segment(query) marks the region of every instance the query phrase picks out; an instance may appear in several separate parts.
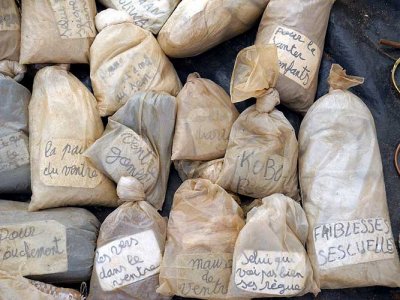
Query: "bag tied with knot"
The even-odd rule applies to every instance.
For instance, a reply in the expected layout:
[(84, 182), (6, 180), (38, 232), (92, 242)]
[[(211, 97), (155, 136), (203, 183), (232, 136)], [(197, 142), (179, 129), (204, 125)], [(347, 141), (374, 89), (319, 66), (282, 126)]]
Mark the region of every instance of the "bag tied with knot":
[(146, 200), (157, 209), (161, 209), (164, 202), (171, 162), (171, 150), (176, 111), (176, 98), (165, 93), (147, 92), (138, 92), (126, 104), (111, 117), (104, 133), (98, 140), (85, 151), (84, 155), (90, 159), (95, 166), (116, 182), (123, 176), (133, 176), (143, 184), (146, 194)]
[[(157, 292), (167, 296), (177, 295), (183, 297), (193, 297), (201, 299), (228, 299), (227, 293), (231, 269), (233, 251), (237, 236), (244, 223), (242, 210), (232, 197), (225, 190), (205, 179), (186, 180), (175, 193), (173, 204), (168, 224), (167, 241), (163, 260), (160, 272), (160, 285)], [(211, 264), (214, 268), (208, 268)]]
[(108, 9), (96, 15), (96, 26), (99, 32), (90, 50), (90, 75), (94, 94), (98, 102), (98, 108), (101, 116), (110, 116), (121, 107), (138, 91), (152, 91), (166, 92), (176, 97), (181, 88), (181, 83), (172, 64), (161, 49), (152, 33), (135, 25), (127, 12)]
[(120, 201), (124, 203), (110, 214), (105, 220), (101, 226), (98, 239), (94, 265), (90, 288), (89, 300), (122, 300), (127, 299), (141, 300), (145, 299), (154, 300), (165, 300), (170, 298), (155, 293), (159, 283), (158, 276), (166, 239), (166, 221), (157, 211), (154, 207), (147, 203), (143, 184), (134, 177), (121, 177), (118, 183), (117, 190)]
[(262, 198), (277, 193), (282, 193), (296, 200), (299, 198), (298, 191), (297, 166), (298, 146), (294, 130), (282, 112), (278, 111), (275, 107), (280, 101), (278, 91), (274, 88), (279, 75), (277, 53), (276, 47), (272, 45), (265, 46), (251, 46), (241, 51), (238, 55), (232, 77), (231, 86), (231, 96), (234, 103), (254, 97), (257, 99), (255, 104), (242, 112), (232, 127), (221, 173), (216, 183), (228, 191), (255, 198)]
[(88, 159), (83, 156), (84, 151), (96, 140), (102, 135), (104, 128), (96, 106), (96, 100), (87, 88), (73, 75), (59, 66), (42, 68), (35, 76), (31, 101), (29, 105), (30, 145), (31, 163), (32, 197), (29, 209), (33, 211), (52, 207), (67, 206), (81, 206), (90, 205), (117, 206), (117, 197), (114, 183), (93, 166)]
[(233, 103), (231, 103), (229, 95), (225, 92), (223, 88), (210, 80), (202, 78), (198, 73), (193, 73), (188, 76), (187, 82), (177, 97), (178, 110), (172, 152), (172, 160), (198, 160), (202, 161), (216, 159), (223, 157), (225, 153), (228, 142), (229, 134), (233, 123), (237, 118), (239, 114)]
[(374, 120), (368, 108), (361, 99), (347, 90), (362, 83), (364, 78), (348, 76), (340, 65), (333, 64), (329, 78), (330, 90), (328, 94), (317, 100), (307, 113), (301, 125), (299, 136), (300, 153), (299, 160), (299, 175), (304, 207), (310, 227), (308, 237), (307, 247), (316, 277), (322, 289), (335, 289), (381, 285), (380, 286), (400, 287), (400, 265), (395, 243), (391, 229), (380, 153)]
[(295, 111), (305, 114), (314, 101), (317, 89), (318, 81), (318, 74), (324, 47), (324, 43), (331, 9), (336, 0), (271, 0), (266, 9), (260, 23), (255, 44), (260, 45), (274, 44), (278, 47), (279, 70), (280, 74), (276, 86), (276, 88), (280, 94), (282, 104)]
[(300, 205), (292, 199), (281, 194), (274, 194), (263, 199), (261, 204), (248, 212), (246, 224), (241, 231), (236, 242), (233, 260), (233, 269), (228, 293), (230, 297), (244, 299), (256, 298), (301, 296), (310, 292), (316, 295), (320, 291), (313, 277), (313, 271), (305, 247), (308, 231), (308, 224), (306, 216)]

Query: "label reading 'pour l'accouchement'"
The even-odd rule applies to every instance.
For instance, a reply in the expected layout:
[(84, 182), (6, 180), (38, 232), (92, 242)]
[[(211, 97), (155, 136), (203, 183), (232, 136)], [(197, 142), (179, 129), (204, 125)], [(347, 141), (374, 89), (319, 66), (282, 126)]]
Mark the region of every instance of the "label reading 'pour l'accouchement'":
[(242, 254), (237, 259), (234, 272), (234, 278), (236, 287), (242, 290), (250, 292), (257, 293), (286, 296), (293, 296), (301, 292), (304, 288), (306, 278), (305, 257), (304, 253), (254, 250), (244, 250)]
[(321, 50), (317, 45), (306, 36), (295, 30), (282, 26), (278, 26), (270, 39), (269, 43), (277, 45), (280, 73), (302, 86), (304, 89), (308, 89), (318, 71), (318, 67), (321, 55)]
[(315, 227), (313, 231), (315, 245), (315, 249), (320, 269), (328, 269), (337, 267), (393, 258), (395, 254), (395, 245), (389, 222), (382, 218), (370, 218), (348, 221), (344, 221), (320, 225)]
[(95, 262), (96, 273), (102, 289), (105, 291), (111, 291), (142, 280), (158, 273), (162, 257), (160, 248), (153, 230), (148, 230), (136, 234), (119, 239), (102, 246), (96, 251)]
[(68, 261), (66, 239), (66, 230), (65, 226), (56, 221), (50, 220), (45, 221), (35, 221), (31, 222), (0, 226), (0, 269), (25, 276), (28, 275), (41, 275), (68, 271)]

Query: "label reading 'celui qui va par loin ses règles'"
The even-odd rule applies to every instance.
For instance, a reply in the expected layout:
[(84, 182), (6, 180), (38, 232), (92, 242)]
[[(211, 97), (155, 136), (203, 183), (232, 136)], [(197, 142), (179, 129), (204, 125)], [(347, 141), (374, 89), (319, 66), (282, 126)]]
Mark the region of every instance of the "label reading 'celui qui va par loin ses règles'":
[(304, 288), (306, 277), (306, 270), (305, 257), (304, 253), (255, 250), (245, 250), (239, 257), (235, 264), (234, 277), (236, 287), (242, 290), (249, 292), (285, 296), (293, 296), (301, 292)]

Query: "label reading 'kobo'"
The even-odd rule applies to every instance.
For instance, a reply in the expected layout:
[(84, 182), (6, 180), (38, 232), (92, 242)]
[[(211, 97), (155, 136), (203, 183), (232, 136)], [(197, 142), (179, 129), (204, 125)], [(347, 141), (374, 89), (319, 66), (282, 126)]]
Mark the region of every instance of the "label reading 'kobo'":
[(306, 36), (292, 29), (281, 26), (278, 26), (270, 39), (269, 43), (277, 45), (278, 50), (278, 54), (280, 73), (297, 83), (306, 89), (310, 86), (318, 70), (317, 69), (321, 55), (321, 51), (317, 45)]
[(206, 254), (196, 254), (180, 255), (177, 257), (178, 267), (178, 295), (185, 297), (192, 297), (204, 299), (215, 298), (213, 297), (219, 298), (227, 294), (232, 267), (232, 254), (226, 253), (219, 254), (215, 253), (210, 253)]
[(235, 163), (235, 174), (232, 188), (238, 193), (250, 196), (259, 197), (258, 195), (265, 193), (265, 190), (270, 190), (276, 187), (286, 179), (285, 174), (286, 171), (285, 166), (285, 159), (283, 155), (283, 148), (274, 150), (278, 153), (272, 154), (267, 152), (261, 148), (244, 148), (242, 152), (238, 152)]
[(87, 147), (86, 143), (80, 140), (58, 139), (54, 139), (43, 142), (41, 146), (40, 179), (43, 183), (50, 186), (78, 187), (81, 188), (94, 188), (100, 183), (103, 176), (97, 169), (93, 167), (91, 163), (82, 155)]
[(0, 137), (0, 173), (7, 171), (12, 170), (24, 165), (29, 164), (29, 159), (28, 144), (27, 137), (22, 133), (18, 132), (6, 136)]
[(328, 269), (332, 268), (393, 258), (395, 254), (395, 245), (389, 222), (382, 218), (370, 218), (348, 221), (338, 222), (320, 225), (315, 227), (313, 231), (315, 245), (315, 249), (320, 269)]
[(154, 152), (143, 139), (132, 130), (126, 127), (122, 132), (113, 142), (106, 151), (107, 155), (105, 159), (106, 169), (115, 182), (118, 182), (121, 176), (130, 176), (134, 177), (143, 184), (145, 190), (154, 185), (157, 180), (159, 169), (159, 164), (158, 159)]
[(56, 20), (59, 33), (62, 39), (75, 39), (95, 37), (96, 33), (94, 24), (93, 19), (94, 17), (89, 6), (89, 1), (85, 0), (50, 0), (51, 6)]
[(300, 253), (254, 250), (245, 250), (236, 262), (234, 278), (236, 287), (242, 290), (250, 292), (275, 295), (290, 296), (296, 295), (302, 291), (304, 287), (306, 277), (305, 260), (304, 254)]
[(154, 233), (151, 229), (143, 232), (122, 238), (109, 243), (96, 250), (95, 263), (96, 273), (102, 289), (105, 291), (110, 291), (140, 281), (158, 273), (162, 257), (158, 243)]
[(4, 270), (25, 276), (28, 275), (39, 275), (63, 272), (68, 271), (68, 263), (66, 239), (66, 229), (64, 225), (52, 220), (46, 221), (38, 221), (9, 225), (4, 225), (0, 226), (0, 269)]
[(14, 0), (7, 0), (5, 1), (0, 1), (0, 31), (17, 30), (21, 29), (20, 28), (20, 20), (19, 13), (14, 2)]

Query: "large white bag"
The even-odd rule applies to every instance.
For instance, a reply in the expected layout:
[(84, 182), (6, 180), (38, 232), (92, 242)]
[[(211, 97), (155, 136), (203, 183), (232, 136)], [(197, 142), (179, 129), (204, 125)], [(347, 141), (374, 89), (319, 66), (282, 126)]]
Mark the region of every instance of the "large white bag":
[(364, 82), (361, 78), (348, 76), (339, 65), (333, 65), (329, 79), (331, 89), (329, 93), (318, 100), (309, 110), (302, 123), (299, 136), (300, 150), (299, 164), (301, 189), (305, 211), (309, 222), (308, 251), (314, 270), (322, 288), (332, 289), (380, 285), (395, 287), (400, 287), (400, 264), (390, 225), (380, 152), (373, 118), (365, 103), (346, 89)]
[(239, 298), (255, 298), (300, 296), (310, 292), (316, 294), (320, 291), (313, 277), (313, 271), (305, 249), (305, 243), (307, 238), (308, 228), (307, 218), (299, 203), (281, 194), (275, 194), (263, 199), (261, 205), (252, 209), (247, 215), (246, 224), (240, 232), (235, 245), (235, 250), (233, 258), (233, 269), (228, 293), (230, 297)]
[(127, 12), (108, 9), (96, 15), (96, 26), (99, 32), (90, 49), (90, 75), (94, 94), (98, 102), (98, 108), (101, 116), (107, 116), (112, 114), (125, 104), (127, 100), (139, 91), (151, 91), (166, 92), (176, 97), (181, 88), (181, 83), (172, 64), (161, 49), (155, 38), (150, 32), (135, 25)]
[(96, 140), (102, 135), (104, 128), (96, 106), (96, 100), (87, 88), (73, 75), (59, 66), (45, 67), (37, 73), (34, 81), (32, 97), (29, 106), (30, 150), (32, 197), (29, 209), (33, 211), (52, 207), (67, 206), (99, 205), (106, 206), (117, 206), (117, 199), (115, 185), (97, 169), (83, 156), (83, 152)]
[(278, 50), (279, 66), (280, 74), (276, 89), (280, 92), (282, 103), (292, 109), (304, 114), (314, 101), (318, 83), (318, 75), (331, 8), (335, 0), (271, 0), (266, 9), (259, 26), (256, 41), (256, 45), (276, 44)]
[(191, 57), (202, 53), (215, 46), (248, 30), (257, 20), (264, 10), (269, 0), (182, 0), (165, 24), (158, 35), (158, 40), (161, 47), (168, 56), (175, 57)]

